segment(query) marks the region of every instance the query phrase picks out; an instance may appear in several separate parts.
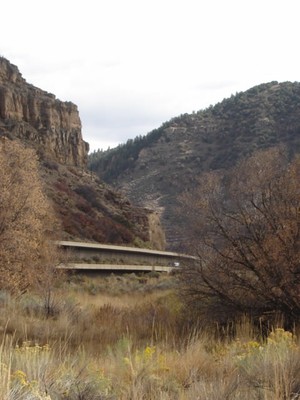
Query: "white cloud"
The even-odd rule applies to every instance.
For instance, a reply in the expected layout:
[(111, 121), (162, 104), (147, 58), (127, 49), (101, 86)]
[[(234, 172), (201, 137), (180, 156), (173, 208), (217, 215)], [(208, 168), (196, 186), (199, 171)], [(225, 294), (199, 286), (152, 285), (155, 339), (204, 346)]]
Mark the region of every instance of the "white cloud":
[(138, 134), (145, 134), (165, 120), (182, 113), (204, 108), (234, 93), (271, 80), (299, 80), (300, 70), (300, 58), (298, 54), (298, 22), (299, 8), (297, 0), (263, 0), (226, 0), (151, 0), (97, 0), (53, 0), (47, 3), (36, 0), (4, 2), (1, 7), (2, 19), (0, 29), (1, 40), (0, 53), (18, 66), (25, 79), (36, 86), (53, 93), (60, 99), (72, 101), (78, 105), (83, 125), (83, 136), (92, 144), (92, 148), (114, 145)]

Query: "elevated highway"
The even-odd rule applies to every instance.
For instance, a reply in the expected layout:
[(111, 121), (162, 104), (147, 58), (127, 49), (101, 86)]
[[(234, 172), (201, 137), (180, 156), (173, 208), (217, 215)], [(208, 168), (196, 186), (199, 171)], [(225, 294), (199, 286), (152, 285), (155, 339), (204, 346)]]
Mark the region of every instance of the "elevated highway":
[(196, 260), (196, 257), (178, 253), (123, 246), (119, 246), (85, 242), (60, 241), (56, 243), (66, 252), (66, 257), (67, 261), (58, 267), (65, 270), (86, 272), (99, 271), (149, 271), (170, 272), (172, 269), (181, 267), (192, 261)]

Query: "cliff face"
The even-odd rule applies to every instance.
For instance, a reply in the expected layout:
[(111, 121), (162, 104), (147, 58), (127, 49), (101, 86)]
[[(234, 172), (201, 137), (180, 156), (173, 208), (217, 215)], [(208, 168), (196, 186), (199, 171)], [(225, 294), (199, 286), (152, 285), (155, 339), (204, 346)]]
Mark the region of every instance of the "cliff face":
[(61, 224), (60, 239), (92, 241), (115, 244), (127, 244), (141, 246), (149, 245), (158, 249), (164, 249), (164, 234), (161, 228), (159, 219), (149, 210), (134, 206), (122, 195), (105, 184), (86, 168), (87, 164), (88, 144), (83, 141), (81, 133), (81, 123), (76, 105), (58, 100), (52, 95), (27, 83), (20, 73), (18, 68), (5, 59), (0, 57), (0, 136), (6, 136), (12, 139), (19, 139), (23, 143), (36, 149), (39, 155), (40, 165), (40, 171), (46, 193), (51, 200), (55, 211)]
[(41, 90), (27, 83), (20, 73), (17, 67), (13, 65), (6, 59), (0, 57), (0, 133), (4, 133), (14, 137), (17, 137), (24, 141), (30, 141), (39, 151), (57, 161), (64, 164), (76, 166), (86, 166), (88, 150), (88, 144), (83, 141), (81, 131), (81, 123), (78, 111), (77, 106), (70, 102), (63, 102), (57, 99), (54, 95)]

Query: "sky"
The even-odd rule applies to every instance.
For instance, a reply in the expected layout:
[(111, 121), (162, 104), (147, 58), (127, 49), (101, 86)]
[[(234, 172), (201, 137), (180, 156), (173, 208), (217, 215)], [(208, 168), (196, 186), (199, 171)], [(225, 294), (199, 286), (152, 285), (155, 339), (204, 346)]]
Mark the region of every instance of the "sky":
[(139, 135), (144, 135), (177, 115), (204, 109), (238, 92), (246, 90), (256, 85), (272, 81), (300, 81), (300, 57), (299, 46), (300, 30), (299, 17), (300, 5), (299, 0), (97, 0), (15, 0), (2, 2), (1, 6), (0, 43), (0, 54), (18, 67), (26, 81), (55, 95), (60, 100), (73, 102), (78, 106), (84, 140), (89, 142), (91, 151), (113, 147)]

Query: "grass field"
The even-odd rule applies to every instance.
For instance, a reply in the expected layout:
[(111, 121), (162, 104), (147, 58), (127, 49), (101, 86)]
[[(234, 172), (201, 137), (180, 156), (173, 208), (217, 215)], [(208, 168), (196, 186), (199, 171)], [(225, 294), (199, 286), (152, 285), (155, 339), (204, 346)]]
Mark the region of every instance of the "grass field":
[(154, 399), (187, 400), (206, 399), (213, 400), (250, 399), (279, 400), (300, 398), (300, 348), (296, 333), (284, 331), (280, 326), (273, 328), (267, 337), (262, 338), (259, 330), (245, 318), (236, 325), (234, 337), (218, 336), (216, 330), (191, 320), (176, 291), (176, 277), (154, 274), (138, 276), (132, 274), (119, 276), (96, 277), (92, 278), (75, 276), (47, 292), (27, 293), (16, 299), (0, 291), (0, 323), (1, 335), (0, 358), (0, 399), (7, 400), (63, 399), (72, 400), (133, 400)]

